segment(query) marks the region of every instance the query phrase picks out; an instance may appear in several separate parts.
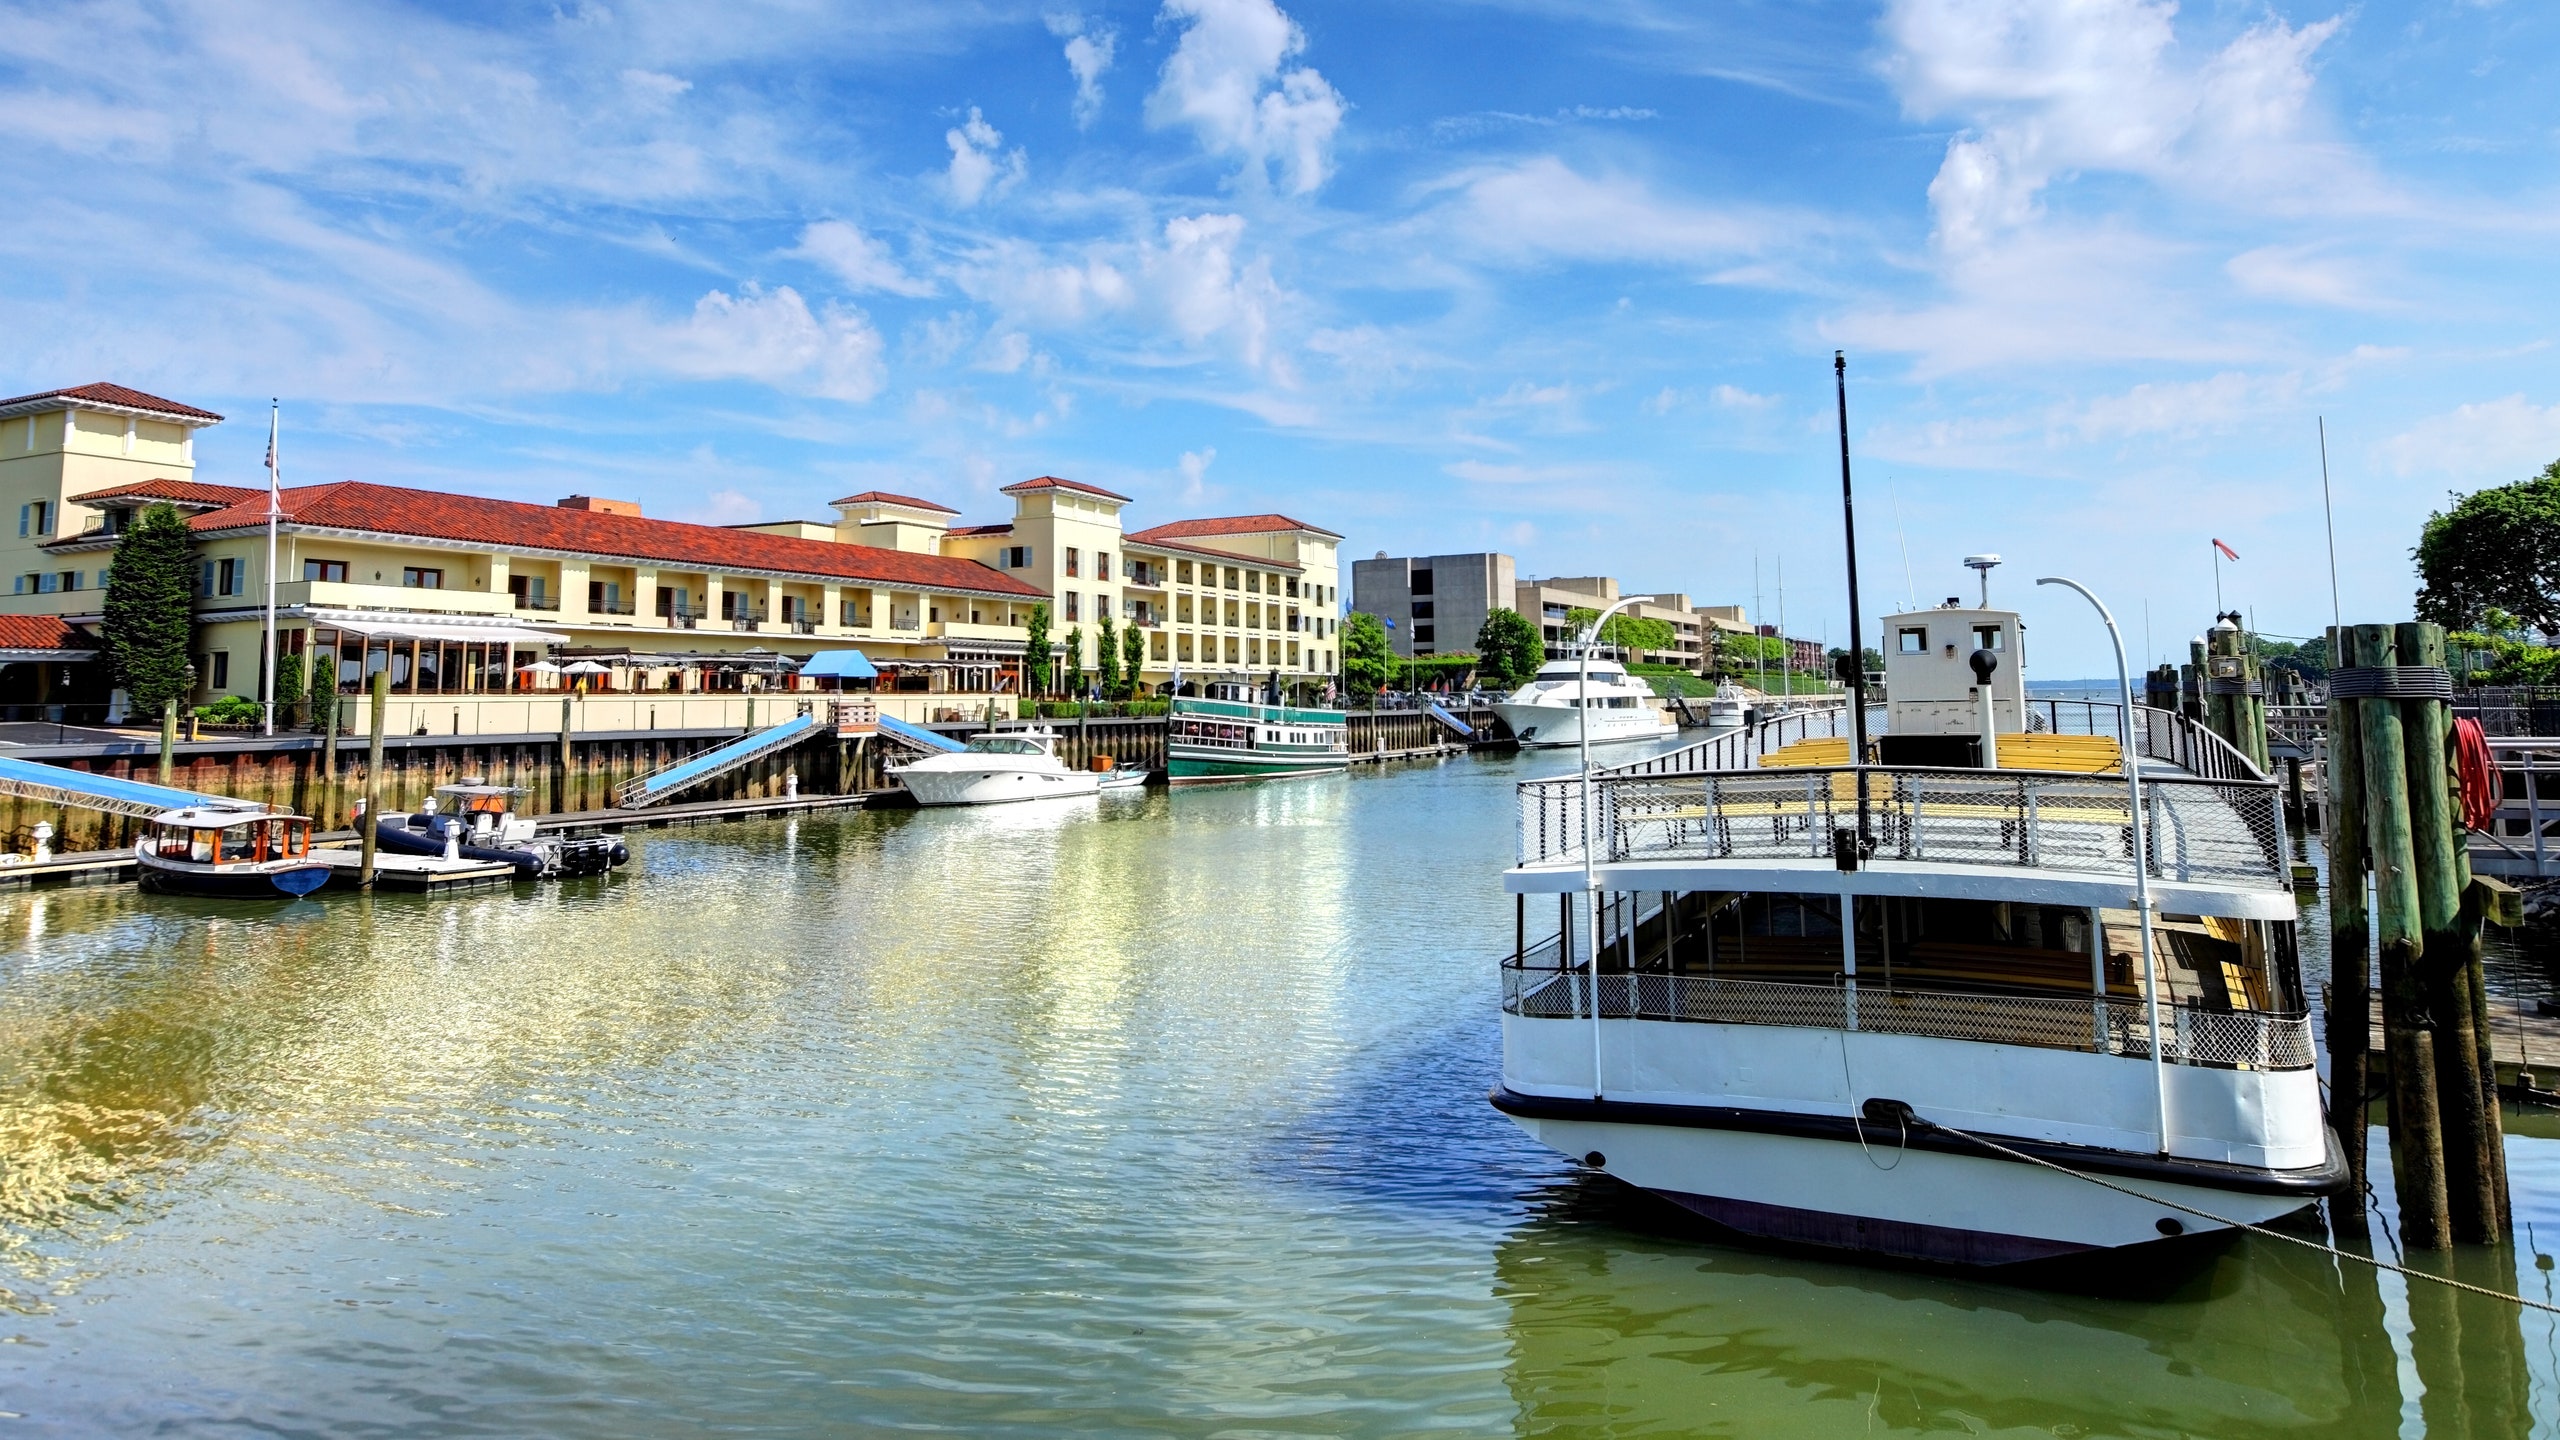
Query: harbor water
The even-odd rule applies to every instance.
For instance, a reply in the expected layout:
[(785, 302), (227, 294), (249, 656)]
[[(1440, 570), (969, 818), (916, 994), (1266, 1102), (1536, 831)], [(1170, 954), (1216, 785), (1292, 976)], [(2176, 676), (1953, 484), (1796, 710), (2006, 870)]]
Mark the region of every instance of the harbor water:
[[(1529, 1142), (1484, 1102), (1499, 1056), (1494, 956), (1510, 948), (1511, 784), (1571, 764), (1569, 755), (1463, 760), (1320, 780), (965, 811), (882, 811), (636, 834), (622, 875), (452, 899), (339, 896), (262, 908), (141, 896), (128, 887), (0, 897), (0, 1436), (122, 1434), (688, 1436), (944, 1432), (971, 1435), (2367, 1435), (2560, 1433), (2560, 1318), (2408, 1284), (2257, 1237), (2102, 1288), (2038, 1289), (1739, 1248)], [(2519, 1245), (2463, 1257), (2465, 1278), (2552, 1300), (2560, 1210), (2560, 1130), (2512, 1119)], [(2509, 996), (2549, 989), (2539, 968), (2502, 951)]]

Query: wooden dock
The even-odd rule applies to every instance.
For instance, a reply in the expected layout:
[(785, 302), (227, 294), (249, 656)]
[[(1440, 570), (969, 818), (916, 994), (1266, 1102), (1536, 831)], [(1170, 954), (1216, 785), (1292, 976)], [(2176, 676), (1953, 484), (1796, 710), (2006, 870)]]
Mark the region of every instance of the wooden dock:
[[(438, 856), (421, 856), (377, 851), (374, 885), (379, 889), (434, 893), (508, 886), (517, 881), (518, 869), (510, 864), (469, 859), (448, 860)], [(313, 848), (312, 858), (333, 867), (330, 888), (356, 888), (360, 885), (361, 851), (354, 843)]]
[(60, 854), (44, 862), (18, 857), (0, 857), (0, 891), (127, 882), (134, 881), (139, 862), (130, 848)]
[[(2560, 1017), (2545, 1015), (2529, 1009), (2519, 1015), (2511, 999), (2494, 1001), (2490, 1013), (2490, 1028), (2501, 1090), (2521, 1096), (2520, 1073), (2532, 1073), (2534, 1097), (2560, 1103), (2560, 1058)], [(2370, 1063), (2375, 1079), (2387, 1073), (2381, 1003), (2378, 995), (2373, 1001), (2369, 1031)]]

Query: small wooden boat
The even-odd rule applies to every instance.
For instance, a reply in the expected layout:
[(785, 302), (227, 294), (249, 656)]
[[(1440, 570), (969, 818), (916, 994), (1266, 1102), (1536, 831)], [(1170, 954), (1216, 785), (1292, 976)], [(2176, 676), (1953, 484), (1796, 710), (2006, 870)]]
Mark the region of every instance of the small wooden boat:
[(311, 894), (327, 882), (332, 869), (310, 856), (310, 819), (296, 815), (206, 806), (167, 811), (150, 820), (136, 846), (140, 887), (151, 892), (219, 898), (262, 899), (297, 898)]

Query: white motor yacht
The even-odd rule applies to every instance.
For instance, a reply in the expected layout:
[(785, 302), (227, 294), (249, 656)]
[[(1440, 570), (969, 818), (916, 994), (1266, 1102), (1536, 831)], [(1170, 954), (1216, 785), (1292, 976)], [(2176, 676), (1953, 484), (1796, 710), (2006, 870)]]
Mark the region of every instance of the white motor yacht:
[(1659, 739), (1676, 734), (1678, 726), (1658, 704), (1651, 688), (1640, 678), (1629, 674), (1619, 660), (1590, 659), (1587, 693), (1582, 678), (1582, 661), (1577, 658), (1551, 660), (1542, 665), (1534, 679), (1492, 707), (1523, 747), (1574, 746), (1581, 742), (1581, 728), (1588, 723), (1590, 744)]
[(1734, 681), (1728, 678), (1719, 682), (1717, 690), (1707, 703), (1706, 710), (1710, 728), (1721, 730), (1738, 728), (1746, 723), (1748, 703), (1743, 691)]
[(985, 732), (971, 738), (961, 750), (938, 754), (890, 769), (922, 806), (981, 805), (1097, 794), (1107, 774), (1073, 769), (1055, 754), (1058, 735), (1046, 726), (1031, 729)]
[[(1516, 951), (1502, 962), (1503, 1066), (1495, 1106), (1562, 1153), (1751, 1236), (1938, 1262), (2004, 1266), (2178, 1243), (2286, 1214), (2342, 1187), (2348, 1172), (2322, 1111), (2277, 785), (2223, 739), (2176, 712), (2088, 703), (2084, 734), (2029, 726), (2017, 612), (1956, 605), (1886, 617), (1887, 730), (1858, 758), (1846, 710), (1796, 714), (1592, 777), (1588, 842), (1580, 775), (1520, 786)], [(1542, 944), (1530, 924), (1541, 914), (1559, 922)]]

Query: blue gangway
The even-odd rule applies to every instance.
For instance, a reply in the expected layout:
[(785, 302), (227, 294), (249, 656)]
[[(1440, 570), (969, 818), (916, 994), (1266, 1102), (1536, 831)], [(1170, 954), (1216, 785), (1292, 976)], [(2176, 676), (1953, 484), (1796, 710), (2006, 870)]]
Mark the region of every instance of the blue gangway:
[(672, 794), (718, 776), (761, 757), (797, 743), (814, 733), (820, 724), (813, 716), (804, 714), (768, 728), (751, 732), (740, 739), (676, 762), (660, 770), (624, 783), (617, 800), (627, 810), (660, 802)]
[(1458, 734), (1462, 738), (1472, 741), (1477, 738), (1475, 729), (1455, 714), (1436, 701), (1428, 702), (1428, 711), (1432, 717)]
[(953, 752), (964, 750), (966, 745), (938, 733), (883, 714), (878, 717), (877, 724), (881, 732), (895, 739), (928, 751)]
[(263, 804), (86, 772), (27, 760), (0, 757), (0, 794), (148, 818), (167, 811), (188, 808), (236, 809), (257, 814), (268, 810)]

